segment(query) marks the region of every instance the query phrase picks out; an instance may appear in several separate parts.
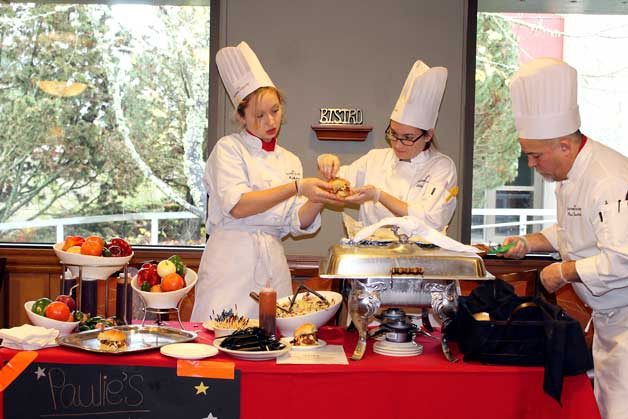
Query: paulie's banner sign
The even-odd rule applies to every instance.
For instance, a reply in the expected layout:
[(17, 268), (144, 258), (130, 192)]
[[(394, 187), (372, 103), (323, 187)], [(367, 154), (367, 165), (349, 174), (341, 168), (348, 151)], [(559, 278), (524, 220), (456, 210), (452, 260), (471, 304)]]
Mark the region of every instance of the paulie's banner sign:
[(179, 376), (176, 368), (117, 365), (99, 365), (32, 363), (4, 392), (4, 418), (119, 418), (130, 419), (217, 418), (222, 419), (239, 418), (240, 392), (240, 373), (236, 369), (234, 379), (219, 379)]

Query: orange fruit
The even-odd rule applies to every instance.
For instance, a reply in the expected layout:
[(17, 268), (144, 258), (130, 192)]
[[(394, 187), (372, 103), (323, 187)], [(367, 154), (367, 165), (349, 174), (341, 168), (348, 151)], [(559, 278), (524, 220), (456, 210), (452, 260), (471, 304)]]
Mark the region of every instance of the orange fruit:
[(81, 246), (81, 249), (80, 253), (84, 255), (101, 256), (105, 244), (97, 240), (91, 240), (87, 239)]
[(166, 292), (178, 290), (185, 287), (185, 281), (181, 276), (176, 273), (171, 273), (162, 278), (161, 287), (162, 291)]
[(67, 321), (70, 317), (70, 310), (68, 306), (64, 302), (56, 301), (49, 304), (46, 308), (44, 313), (45, 317), (61, 321)]
[(157, 284), (152, 286), (151, 287), (149, 290), (151, 292), (162, 292), (162, 288), (161, 285)]
[(70, 248), (76, 246), (81, 246), (81, 245), (85, 240), (83, 237), (79, 236), (67, 236), (64, 241), (62, 248), (63, 251), (67, 251)]
[(104, 247), (105, 243), (105, 241), (102, 237), (94, 235), (90, 236), (89, 236), (84, 240), (87, 241), (95, 241), (99, 243), (100, 245)]

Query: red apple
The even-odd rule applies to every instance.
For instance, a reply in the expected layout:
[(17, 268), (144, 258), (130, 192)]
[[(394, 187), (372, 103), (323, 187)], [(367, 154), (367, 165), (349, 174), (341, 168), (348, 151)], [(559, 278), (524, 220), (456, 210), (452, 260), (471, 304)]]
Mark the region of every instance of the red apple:
[(71, 296), (67, 295), (58, 295), (55, 300), (55, 301), (59, 301), (64, 303), (67, 305), (71, 312), (75, 311), (76, 309), (76, 304), (74, 300)]

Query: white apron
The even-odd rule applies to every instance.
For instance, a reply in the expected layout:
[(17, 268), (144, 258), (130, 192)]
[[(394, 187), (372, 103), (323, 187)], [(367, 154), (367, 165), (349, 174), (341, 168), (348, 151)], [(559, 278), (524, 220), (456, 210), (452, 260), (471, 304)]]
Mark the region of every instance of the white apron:
[(223, 309), (232, 309), (240, 315), (244, 315), (250, 318), (258, 318), (258, 304), (248, 296), (250, 291), (258, 292), (269, 281), (271, 286), (277, 291), (278, 298), (291, 294), (291, 276), (280, 238), (271, 234), (258, 231), (219, 230), (213, 233), (206, 245), (199, 268), (199, 279), (196, 286), (194, 307), (190, 321), (204, 321), (221, 313)]
[(621, 419), (628, 418), (628, 308), (625, 307), (621, 309), (603, 310), (593, 312), (593, 322), (595, 330), (593, 341), (593, 354), (595, 374), (594, 381), (596, 399), (603, 419)]
[(291, 294), (291, 277), (280, 238), (290, 234), (294, 236), (314, 233), (320, 226), (320, 214), (307, 229), (301, 229), (297, 210), (307, 201), (304, 197), (292, 197), (261, 213), (238, 219), (231, 217), (230, 212), (244, 193), (271, 188), (302, 178), (302, 166), (300, 160), (292, 153), (278, 145), (273, 152), (262, 151), (260, 139), (244, 132), (220, 138), (209, 157), (205, 168), (204, 183), (209, 196), (208, 207), (207, 231), (210, 236), (201, 260), (195, 292), (195, 301), (191, 320), (199, 322), (208, 320), (210, 315), (218, 315), (225, 309), (231, 309), (250, 318), (258, 318), (258, 304), (248, 296), (251, 291), (257, 291), (269, 281), (276, 290), (278, 298)]

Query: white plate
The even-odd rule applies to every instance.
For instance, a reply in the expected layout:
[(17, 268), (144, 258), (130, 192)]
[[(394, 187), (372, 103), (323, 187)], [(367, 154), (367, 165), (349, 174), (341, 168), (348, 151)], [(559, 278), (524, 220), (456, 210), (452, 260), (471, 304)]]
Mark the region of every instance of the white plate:
[(239, 359), (257, 361), (274, 359), (286, 353), (291, 350), (291, 345), (286, 344), (285, 348), (280, 350), (270, 351), (238, 351), (220, 347), (220, 343), (224, 340), (224, 338), (220, 338), (214, 340), (213, 344), (218, 350)]
[(160, 352), (164, 355), (180, 359), (191, 359), (189, 360), (201, 359), (213, 356), (217, 354), (218, 350), (214, 347), (210, 345), (197, 343), (177, 343), (164, 346), (160, 348)]
[[(292, 344), (292, 350), (295, 351), (302, 351), (315, 350), (323, 347), (327, 345), (327, 342), (319, 338), (317, 344), (313, 345), (296, 345)], [(291, 344), (292, 339), (294, 338), (288, 337), (289, 338), (283, 337), (285, 338), (281, 338), (281, 341), (286, 344)]]
[(375, 353), (383, 354), (393, 356), (413, 356), (422, 353), (423, 349), (422, 345), (419, 345), (413, 342), (403, 343), (377, 342), (373, 345), (373, 349)]
[(421, 355), (422, 351), (421, 351), (417, 353), (401, 353), (391, 352), (387, 352), (376, 350), (374, 350), (375, 353), (387, 356), (398, 357), (409, 357)]

